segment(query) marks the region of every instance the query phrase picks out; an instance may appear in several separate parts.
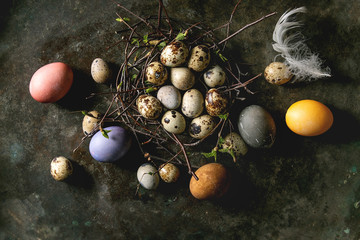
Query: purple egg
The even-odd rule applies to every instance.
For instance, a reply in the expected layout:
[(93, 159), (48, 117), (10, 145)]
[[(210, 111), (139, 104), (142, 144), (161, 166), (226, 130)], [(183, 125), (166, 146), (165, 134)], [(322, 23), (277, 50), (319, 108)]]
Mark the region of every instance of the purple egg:
[(101, 131), (98, 131), (92, 138), (89, 145), (89, 150), (92, 157), (96, 160), (100, 162), (114, 162), (119, 160), (127, 153), (130, 148), (131, 144), (131, 137), (127, 131), (123, 128), (118, 126), (112, 126), (103, 129), (109, 132), (107, 134), (109, 138), (104, 137)]

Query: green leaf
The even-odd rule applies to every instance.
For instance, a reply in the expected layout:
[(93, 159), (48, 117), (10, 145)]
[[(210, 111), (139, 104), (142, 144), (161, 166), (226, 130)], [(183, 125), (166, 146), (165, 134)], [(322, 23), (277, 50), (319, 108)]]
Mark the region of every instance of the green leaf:
[(122, 18), (116, 18), (116, 21), (121, 22), (126, 21), (124, 22), (129, 22), (130, 20), (130, 18), (124, 17)]
[(166, 46), (166, 42), (164, 41), (163, 41), (157, 45), (160, 50)]
[(108, 139), (109, 139), (108, 133), (112, 131), (110, 130), (103, 130), (101, 131), (103, 136)]
[(211, 152), (207, 153), (201, 153), (204, 157), (209, 158), (214, 157), (215, 161), (217, 161), (217, 150), (214, 148)]
[(148, 34), (147, 34), (143, 36), (143, 41), (146, 45), (148, 42)]
[(137, 38), (133, 38), (131, 42), (131, 44), (137, 44), (135, 45), (140, 46), (140, 43), (138, 39)]
[(81, 111), (81, 112), (85, 117), (87, 115), (87, 111)]
[(224, 113), (226, 114), (221, 114), (217, 116), (221, 119), (227, 120), (229, 115), (229, 113)]
[(183, 40), (184, 40), (186, 35), (183, 33), (181, 32), (176, 36), (176, 40), (182, 41)]
[(228, 149), (230, 148), (221, 148), (223, 149), (219, 149), (219, 152), (223, 153), (227, 153), (230, 154), (233, 159), (234, 162), (236, 162), (236, 156), (232, 148)]
[(218, 139), (218, 142), (221, 147), (225, 142), (224, 138), (221, 137), (221, 135)]
[(133, 74), (131, 78), (131, 81), (134, 81), (136, 79), (138, 75), (137, 74)]
[(220, 53), (219, 52), (219, 56), (223, 62), (229, 61), (228, 60), (228, 59)]
[(145, 92), (148, 93), (152, 92), (157, 90), (158, 89), (154, 87), (150, 87), (146, 89)]

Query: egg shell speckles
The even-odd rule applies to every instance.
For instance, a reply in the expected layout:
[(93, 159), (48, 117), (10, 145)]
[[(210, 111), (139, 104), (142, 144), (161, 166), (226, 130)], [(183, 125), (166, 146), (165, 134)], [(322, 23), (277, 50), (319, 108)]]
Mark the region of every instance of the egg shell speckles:
[(66, 158), (62, 156), (58, 156), (51, 161), (50, 171), (52, 176), (55, 180), (60, 181), (64, 180), (68, 177), (73, 173), (73, 168), (71, 162)]
[(226, 78), (226, 75), (224, 71), (219, 65), (215, 65), (206, 71), (203, 76), (205, 84), (208, 86), (213, 88), (214, 87), (222, 86), (225, 82)]
[(155, 167), (149, 163), (144, 163), (146, 164), (142, 164), (138, 169), (137, 174), (137, 178), (142, 187), (149, 190), (153, 190), (157, 188), (159, 183), (159, 176)]
[(66, 64), (61, 62), (56, 62), (45, 65), (37, 70), (33, 75), (30, 82), (29, 86), (29, 90), (32, 97), (37, 101), (43, 103), (52, 103), (57, 101), (64, 97), (70, 89), (72, 85), (73, 81), (73, 72), (70, 67)]
[(87, 135), (91, 133), (97, 126), (101, 119), (100, 118), (100, 113), (96, 111), (91, 111), (86, 115), (84, 116), (82, 124), (83, 131), (85, 135)]
[(243, 156), (248, 152), (248, 148), (245, 142), (242, 138), (238, 133), (232, 132), (233, 133), (229, 133), (224, 139), (223, 148), (226, 149), (232, 150), (236, 157)]
[(203, 112), (204, 106), (204, 100), (203, 96), (199, 90), (195, 89), (190, 89), (185, 92), (183, 96), (182, 105), (181, 109), (183, 114), (187, 117), (192, 118), (198, 117)]
[(160, 165), (159, 169), (159, 173), (160, 177), (164, 182), (168, 183), (172, 183), (177, 181), (180, 175), (180, 171), (178, 167), (171, 163), (168, 163)]
[(207, 111), (209, 115), (214, 116), (218, 116), (222, 114), (226, 113), (228, 106), (228, 100), (226, 97), (226, 96), (216, 89), (212, 88), (214, 89), (210, 89), (206, 94), (205, 101), (206, 112)]
[(150, 95), (143, 94), (145, 95), (140, 95), (136, 101), (137, 108), (140, 114), (147, 119), (149, 119), (153, 120), (159, 118), (162, 111), (162, 106), (160, 101), (156, 98)]
[(193, 73), (189, 68), (185, 67), (178, 67), (176, 68), (171, 68), (170, 78), (171, 82), (177, 89), (182, 90), (187, 90), (194, 86), (195, 82), (195, 77)]
[(288, 68), (284, 63), (278, 62), (273, 62), (270, 64), (265, 68), (264, 75), (265, 78), (269, 83), (277, 85), (281, 85), (290, 81), (293, 76), (291, 72), (290, 72)]
[(162, 103), (165, 108), (170, 109), (175, 109), (179, 107), (181, 103), (181, 95), (178, 89), (171, 85), (167, 85), (160, 88), (157, 93), (157, 99)]
[(191, 51), (190, 57), (188, 63), (188, 68), (189, 68), (197, 72), (201, 72), (202, 71), (209, 65), (210, 61), (210, 51), (207, 46), (203, 45), (197, 45), (199, 46), (195, 46)]
[(187, 47), (183, 42), (179, 41), (175, 41), (173, 42), (172, 42), (166, 46), (164, 48), (161, 53), (160, 58), (161, 63), (166, 66), (169, 67), (175, 67), (179, 66), (185, 62), (188, 56), (189, 52)]
[(201, 139), (209, 135), (216, 125), (214, 119), (209, 115), (202, 115), (202, 116), (195, 118), (191, 121), (189, 130), (190, 136), (196, 139)]
[(109, 80), (111, 73), (111, 71), (108, 65), (104, 60), (100, 58), (95, 58), (97, 59), (94, 59), (91, 65), (91, 75), (95, 82), (100, 83), (105, 83)]
[(186, 127), (186, 123), (185, 119), (182, 115), (182, 114), (174, 110), (169, 110), (171, 111), (167, 111), (163, 116), (161, 122), (165, 130), (171, 133), (178, 134), (180, 134), (185, 131)]
[(163, 85), (167, 79), (168, 78), (168, 74), (167, 70), (165, 66), (159, 62), (151, 62), (146, 68), (145, 72), (146, 80), (153, 84), (157, 86)]

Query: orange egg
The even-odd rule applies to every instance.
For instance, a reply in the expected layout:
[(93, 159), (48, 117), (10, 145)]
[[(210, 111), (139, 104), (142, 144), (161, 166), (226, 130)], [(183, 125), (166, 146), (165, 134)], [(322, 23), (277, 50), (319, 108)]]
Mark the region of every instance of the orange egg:
[(323, 104), (317, 101), (313, 100), (301, 100), (291, 105), (287, 111), (285, 118), (286, 119), (286, 123), (290, 130), (291, 130), (297, 134), (304, 136), (316, 136), (321, 134), (325, 132), (332, 126), (333, 122), (333, 115), (329, 108)]
[(29, 89), (31, 95), (36, 101), (44, 103), (50, 103), (55, 102), (59, 100), (66, 95), (66, 94), (70, 89), (73, 82), (73, 73), (71, 69), (67, 64), (60, 62), (56, 62), (45, 65), (37, 70), (33, 75), (30, 82)]

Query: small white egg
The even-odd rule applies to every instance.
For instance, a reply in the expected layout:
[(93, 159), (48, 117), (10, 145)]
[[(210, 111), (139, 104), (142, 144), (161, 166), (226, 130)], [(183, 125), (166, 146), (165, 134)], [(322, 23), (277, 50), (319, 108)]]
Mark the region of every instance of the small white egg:
[(177, 89), (182, 90), (187, 90), (194, 86), (195, 82), (195, 77), (193, 73), (189, 68), (185, 67), (179, 67), (175, 68), (171, 68), (171, 72), (170, 77), (172, 83)]
[(94, 59), (91, 65), (91, 75), (95, 82), (100, 83), (105, 83), (109, 80), (111, 73), (111, 71), (108, 65), (104, 60), (100, 58), (95, 58), (97, 59)]
[(203, 112), (204, 106), (204, 98), (200, 91), (196, 89), (190, 89), (185, 92), (183, 96), (182, 105), (181, 109), (183, 114), (187, 117), (192, 118), (198, 117)]
[(140, 166), (137, 171), (137, 178), (139, 182), (144, 188), (149, 190), (153, 190), (157, 188), (159, 183), (159, 176), (155, 167), (149, 163), (145, 163)]
[(188, 68), (189, 68), (197, 72), (201, 72), (202, 71), (209, 65), (210, 61), (210, 51), (207, 46), (203, 45), (197, 45), (199, 46), (195, 46), (191, 51), (190, 57), (188, 63)]
[(178, 167), (175, 165), (171, 163), (165, 163), (159, 166), (159, 173), (160, 177), (164, 182), (168, 183), (172, 183), (177, 181), (180, 175), (180, 171)]
[(239, 134), (235, 132), (230, 132), (224, 139), (223, 148), (226, 149), (232, 150), (236, 157), (243, 156), (248, 152), (248, 148), (245, 142)]
[(212, 88), (206, 93), (205, 102), (206, 111), (207, 111), (209, 115), (214, 116), (218, 116), (226, 113), (228, 106), (228, 100), (224, 94), (223, 94), (218, 90), (214, 88)]
[(90, 134), (97, 126), (101, 119), (100, 118), (100, 113), (96, 111), (91, 111), (87, 113), (88, 114), (84, 116), (82, 124), (83, 132), (86, 135)]
[(225, 83), (226, 77), (226, 75), (224, 71), (219, 65), (215, 65), (205, 72), (203, 76), (205, 84), (210, 87), (214, 88), (215, 87), (221, 86)]
[(265, 78), (269, 83), (277, 85), (281, 85), (290, 81), (293, 76), (291, 72), (290, 72), (288, 68), (284, 63), (278, 62), (272, 62), (265, 68), (264, 75)]
[(168, 78), (168, 74), (167, 70), (165, 66), (159, 62), (151, 62), (146, 68), (145, 72), (146, 80), (153, 84), (157, 86), (163, 85), (167, 79)]
[(165, 113), (162, 118), (162, 124), (165, 130), (171, 133), (177, 134), (181, 134), (185, 130), (186, 126), (186, 122), (184, 116), (183, 118), (182, 114), (175, 110), (170, 110)]
[(51, 161), (50, 170), (52, 176), (55, 180), (60, 181), (64, 180), (72, 174), (73, 170), (73, 168), (71, 162), (66, 158), (62, 156), (58, 156)]
[(139, 96), (136, 101), (137, 108), (139, 112), (144, 118), (153, 120), (159, 118), (162, 111), (162, 106), (159, 100), (153, 96), (144, 94)]
[(209, 115), (203, 115), (199, 117), (193, 119), (190, 125), (190, 129), (189, 130), (190, 136), (197, 139), (201, 139), (209, 135), (216, 125), (214, 119)]
[(187, 58), (189, 53), (188, 49), (184, 43), (180, 41), (176, 41), (172, 42), (166, 46), (164, 48), (161, 53), (160, 58), (161, 63), (168, 67), (175, 67), (179, 66), (185, 62)]
[(171, 85), (167, 85), (160, 88), (157, 93), (157, 99), (162, 103), (165, 108), (170, 109), (175, 109), (179, 107), (181, 103), (181, 95), (178, 89)]

